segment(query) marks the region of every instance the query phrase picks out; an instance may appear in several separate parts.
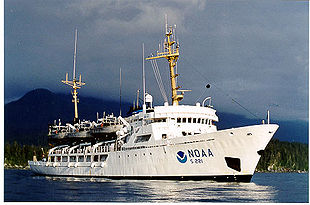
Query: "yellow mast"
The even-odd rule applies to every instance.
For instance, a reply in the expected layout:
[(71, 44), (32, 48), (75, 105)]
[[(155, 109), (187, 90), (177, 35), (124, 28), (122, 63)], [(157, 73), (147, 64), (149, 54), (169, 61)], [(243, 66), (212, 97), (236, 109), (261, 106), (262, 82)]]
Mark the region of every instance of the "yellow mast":
[(77, 28), (75, 31), (75, 38), (74, 55), (73, 72), (73, 80), (71, 81), (68, 80), (68, 73), (66, 73), (66, 80), (62, 80), (62, 83), (66, 84), (72, 87), (73, 88), (73, 92), (71, 92), (73, 97), (72, 103), (73, 101), (74, 105), (75, 111), (74, 123), (78, 123), (78, 110), (77, 103), (79, 103), (79, 98), (78, 100), (77, 93), (78, 95), (77, 89), (80, 89), (82, 85), (85, 85), (85, 83), (81, 81), (81, 76), (80, 74), (79, 81), (77, 81), (76, 76), (76, 60), (77, 42)]
[(176, 82), (176, 78), (179, 74), (175, 74), (175, 68), (179, 55), (179, 45), (173, 40), (175, 35), (172, 27), (167, 28), (167, 23), (166, 25), (166, 33), (165, 35), (166, 37), (164, 45), (164, 51), (160, 51), (162, 50), (157, 51), (157, 56), (153, 56), (145, 59), (147, 60), (151, 60), (161, 58), (165, 58), (168, 60), (170, 71), (170, 75), (172, 94), (172, 104), (174, 105), (178, 105), (179, 103), (183, 98), (183, 93), (179, 94), (177, 92), (180, 87), (179, 85), (177, 88)]

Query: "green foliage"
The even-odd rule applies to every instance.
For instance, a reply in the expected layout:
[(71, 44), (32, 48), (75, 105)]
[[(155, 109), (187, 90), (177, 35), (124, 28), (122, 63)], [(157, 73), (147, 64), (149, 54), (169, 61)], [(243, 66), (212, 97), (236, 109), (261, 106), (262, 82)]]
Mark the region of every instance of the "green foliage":
[(259, 171), (285, 172), (294, 171), (308, 171), (308, 146), (309, 145), (295, 142), (289, 143), (291, 142), (282, 142), (276, 139), (275, 140), (271, 140), (266, 148), (264, 153), (261, 158), (257, 166), (256, 170)]
[[(28, 163), (28, 160), (32, 160), (35, 153), (37, 160), (41, 160), (43, 152), (40, 146), (28, 145), (20, 145), (15, 140), (12, 144), (6, 143), (4, 149), (4, 155), (5, 161), (3, 162), (9, 166), (19, 165), (18, 166), (26, 167)], [(43, 147), (43, 151), (45, 152), (45, 157), (48, 149), (47, 147)]]

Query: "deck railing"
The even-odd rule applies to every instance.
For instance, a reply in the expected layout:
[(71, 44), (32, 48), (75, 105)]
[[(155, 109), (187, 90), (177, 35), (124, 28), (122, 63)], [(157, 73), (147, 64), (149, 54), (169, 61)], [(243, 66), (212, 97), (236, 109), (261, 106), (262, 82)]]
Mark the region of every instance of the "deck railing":
[(104, 146), (99, 146), (94, 149), (88, 147), (84, 148), (80, 148), (74, 149), (69, 153), (67, 148), (65, 149), (61, 149), (52, 151), (51, 154), (52, 155), (58, 155), (63, 154), (61, 155), (71, 154), (69, 155), (76, 154), (83, 154), (102, 153), (106, 153), (111, 151), (111, 145), (102, 145)]

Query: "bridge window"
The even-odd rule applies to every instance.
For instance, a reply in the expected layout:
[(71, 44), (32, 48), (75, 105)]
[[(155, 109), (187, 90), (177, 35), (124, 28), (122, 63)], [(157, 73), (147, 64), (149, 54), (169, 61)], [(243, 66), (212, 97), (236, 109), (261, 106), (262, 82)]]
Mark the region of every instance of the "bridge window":
[(200, 123), (201, 121), (200, 117), (199, 119), (198, 117), (197, 123)]
[(204, 124), (205, 119), (203, 119), (202, 118), (201, 123)]
[(186, 118), (183, 118), (182, 121), (184, 123), (186, 123)]
[(84, 156), (79, 156), (78, 158), (78, 162), (84, 162)]
[(94, 162), (98, 162), (98, 158), (99, 160), (98, 155), (94, 155), (94, 159), (93, 160)]
[(177, 118), (177, 123), (181, 123), (181, 118)]
[(149, 135), (143, 135), (137, 136), (134, 142), (137, 143), (141, 142), (145, 142), (149, 140), (151, 136), (151, 134), (147, 134)]
[(192, 118), (188, 118), (188, 123), (191, 123), (192, 122)]
[(193, 118), (193, 123), (196, 123), (196, 118)]
[(91, 157), (92, 156), (88, 155), (86, 157), (86, 162), (91, 162)]
[(62, 162), (67, 162), (68, 161), (68, 157), (67, 156), (63, 156), (62, 158)]
[(76, 156), (70, 156), (70, 162), (76, 162)]
[(166, 118), (156, 118), (155, 120), (154, 118), (154, 122), (166, 122)]

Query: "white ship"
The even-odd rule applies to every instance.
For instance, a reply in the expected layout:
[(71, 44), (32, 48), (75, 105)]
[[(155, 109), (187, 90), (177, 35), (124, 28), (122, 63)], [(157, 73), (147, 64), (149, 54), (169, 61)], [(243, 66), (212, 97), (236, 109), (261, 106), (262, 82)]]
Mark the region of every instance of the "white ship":
[(172, 105), (165, 102), (163, 106), (152, 106), (152, 95), (145, 92), (145, 82), (144, 87), (144, 101), (142, 111), (134, 114), (127, 118), (117, 117), (123, 126), (117, 133), (117, 140), (103, 141), (95, 144), (85, 143), (73, 146), (63, 145), (50, 149), (47, 161), (29, 161), (30, 168), (35, 173), (41, 175), (74, 176), (120, 178), (151, 179), (175, 179), (186, 180), (209, 179), (219, 181), (235, 181), (250, 182), (261, 155), (278, 128), (277, 124), (262, 124), (229, 129), (218, 130), (214, 123), (219, 121), (216, 112), (211, 105), (209, 96), (203, 102), (192, 105), (178, 105), (183, 98), (184, 91), (179, 90), (176, 84), (175, 66), (179, 55), (179, 46), (174, 40), (174, 30), (166, 25), (165, 45), (156, 55), (146, 59), (166, 58), (169, 64), (172, 94)]

